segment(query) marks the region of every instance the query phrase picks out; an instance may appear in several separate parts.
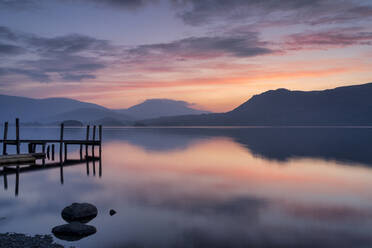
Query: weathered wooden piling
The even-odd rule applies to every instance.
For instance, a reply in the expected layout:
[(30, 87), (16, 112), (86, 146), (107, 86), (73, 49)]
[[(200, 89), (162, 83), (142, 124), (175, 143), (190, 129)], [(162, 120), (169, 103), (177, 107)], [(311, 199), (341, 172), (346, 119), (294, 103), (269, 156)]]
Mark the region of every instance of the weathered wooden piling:
[(4, 127), (3, 145), (3, 155), (7, 155), (7, 142), (6, 144), (7, 139), (8, 127), (8, 122), (5, 122)]
[(48, 145), (47, 148), (47, 157), (49, 161), (50, 158), (50, 145)]
[[(92, 141), (95, 141), (96, 133), (96, 125), (94, 125), (93, 128)], [(95, 147), (93, 143), (92, 145), (92, 155), (94, 158), (94, 151)]]
[(59, 141), (60, 145), (60, 162), (62, 162), (62, 158), (63, 146), (63, 139), (64, 129), (64, 125), (65, 124), (61, 123), (60, 128), (60, 143)]
[(52, 144), (52, 161), (56, 160), (55, 159), (55, 146), (56, 145)]
[[(89, 141), (89, 131), (90, 127), (91, 126), (87, 125), (86, 134), (86, 141)], [(88, 158), (88, 144), (85, 145), (86, 151), (86, 158)]]
[(19, 129), (19, 118), (16, 118), (16, 146), (17, 154), (20, 154), (20, 144)]
[(64, 182), (64, 179), (63, 168), (63, 164), (64, 163), (60, 162), (60, 182), (63, 186)]
[(18, 196), (19, 192), (19, 174), (20, 168), (18, 165), (16, 168), (16, 180), (15, 184), (16, 182), (15, 187), (15, 196)]

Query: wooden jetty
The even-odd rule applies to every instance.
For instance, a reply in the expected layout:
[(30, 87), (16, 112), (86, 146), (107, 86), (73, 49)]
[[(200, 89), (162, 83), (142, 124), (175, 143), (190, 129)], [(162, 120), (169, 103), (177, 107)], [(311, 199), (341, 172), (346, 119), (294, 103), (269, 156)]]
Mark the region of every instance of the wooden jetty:
[[(59, 153), (60, 157), (60, 161), (67, 160), (68, 146), (73, 145), (80, 145), (80, 159), (83, 160), (83, 146), (85, 146), (86, 153), (85, 156), (88, 157), (88, 147), (92, 147), (92, 156), (94, 156), (94, 150), (95, 146), (99, 146), (99, 158), (101, 155), (102, 131), (102, 127), (100, 124), (98, 127), (98, 138), (96, 141), (96, 126), (94, 125), (92, 129), (93, 133), (92, 135), (92, 139), (89, 139), (89, 132), (90, 128), (89, 124), (86, 128), (87, 132), (86, 139), (82, 140), (72, 140), (64, 139), (64, 126), (63, 122), (60, 126), (60, 139), (20, 139), (19, 123), (19, 119), (17, 117), (16, 122), (16, 139), (12, 140), (8, 139), (8, 122), (4, 122), (4, 130), (3, 139), (0, 139), (0, 143), (3, 143), (3, 149), (2, 156), (0, 156), (0, 165), (6, 165), (8, 160), (10, 164), (14, 164), (28, 162), (33, 162), (37, 159), (43, 159), (43, 162), (46, 156), (49, 157), (50, 149), (50, 143), (52, 147), (52, 159), (54, 159), (54, 145), (59, 143), (60, 149)], [(16, 145), (16, 154), (12, 155), (8, 155), (7, 150), (7, 145)], [(28, 144), (28, 153), (24, 154), (20, 154), (20, 148), (21, 144)], [(42, 153), (35, 153), (37, 145), (42, 147)], [(64, 156), (62, 155), (64, 149)]]
[[(96, 141), (96, 126), (90, 128), (89, 124), (86, 128), (86, 139), (82, 140), (74, 140), (64, 139), (64, 125), (60, 124), (60, 135), (59, 139), (20, 139), (19, 120), (17, 117), (15, 124), (16, 124), (16, 139), (8, 139), (8, 122), (4, 122), (4, 133), (3, 137), (0, 141), (3, 145), (3, 151), (0, 157), (0, 166), (2, 169), (0, 172), (0, 176), (3, 177), (4, 185), (4, 189), (7, 190), (8, 186), (8, 176), (14, 174), (15, 174), (15, 194), (17, 197), (19, 190), (19, 184), (20, 174), (25, 173), (38, 171), (47, 169), (60, 168), (60, 179), (62, 185), (64, 182), (63, 168), (67, 166), (86, 164), (87, 175), (90, 175), (89, 163), (92, 162), (93, 175), (96, 176), (96, 162), (98, 162), (98, 174), (100, 178), (102, 175), (102, 147), (102, 125), (98, 126), (98, 138)], [(72, 145), (80, 145), (80, 159), (68, 159), (68, 147)], [(59, 153), (59, 162), (53, 162), (45, 163), (46, 159), (54, 161), (55, 155), (55, 145), (58, 144), (60, 148)], [(8, 154), (7, 149), (9, 145), (16, 145), (16, 154)], [(28, 153), (21, 154), (21, 145), (23, 145), (28, 144)], [(42, 152), (37, 153), (36, 150), (37, 146), (42, 146)], [(98, 146), (99, 150), (98, 156), (95, 156), (95, 147)], [(85, 146), (85, 155), (83, 158), (83, 146)], [(89, 132), (91, 130), (93, 131), (91, 140)], [(89, 154), (89, 147), (92, 147), (91, 154)], [(41, 164), (36, 161), (41, 159), (42, 160)]]

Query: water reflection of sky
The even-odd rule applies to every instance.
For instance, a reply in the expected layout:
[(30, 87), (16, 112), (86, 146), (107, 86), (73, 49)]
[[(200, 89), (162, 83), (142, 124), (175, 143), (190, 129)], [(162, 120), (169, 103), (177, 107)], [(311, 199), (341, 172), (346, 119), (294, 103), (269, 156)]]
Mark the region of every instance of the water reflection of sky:
[[(74, 243), (60, 243), (82, 247), (305, 247), (372, 247), (370, 232), (372, 228), (372, 172), (370, 168), (372, 157), (369, 151), (372, 146), (372, 129), (173, 129), (104, 129), (103, 164), (103, 174), (101, 178), (91, 175), (87, 176), (85, 164), (63, 168), (64, 184), (60, 184), (60, 168), (20, 174), (19, 197), (14, 196), (14, 175), (8, 177), (8, 190), (0, 190), (0, 232), (14, 231), (33, 234), (50, 232), (52, 227), (63, 224), (60, 214), (62, 208), (74, 202), (91, 202), (99, 208), (99, 216), (90, 223), (98, 228), (97, 234)], [(58, 137), (58, 129), (22, 129), (24, 138), (35, 136)], [(84, 137), (84, 129), (66, 130), (71, 137)], [(117, 214), (111, 217), (108, 213), (111, 208), (117, 210)], [(78, 149), (70, 156), (78, 158)]]

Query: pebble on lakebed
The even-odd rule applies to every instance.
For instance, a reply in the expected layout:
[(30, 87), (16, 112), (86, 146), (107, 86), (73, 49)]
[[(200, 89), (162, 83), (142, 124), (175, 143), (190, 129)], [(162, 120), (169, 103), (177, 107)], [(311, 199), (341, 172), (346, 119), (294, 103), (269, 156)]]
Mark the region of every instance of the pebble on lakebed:
[(14, 233), (2, 233), (4, 234), (0, 234), (0, 247), (3, 248), (13, 248), (28, 247), (49, 248), (64, 248), (64, 246), (54, 243), (51, 235), (42, 235), (28, 236), (24, 234)]

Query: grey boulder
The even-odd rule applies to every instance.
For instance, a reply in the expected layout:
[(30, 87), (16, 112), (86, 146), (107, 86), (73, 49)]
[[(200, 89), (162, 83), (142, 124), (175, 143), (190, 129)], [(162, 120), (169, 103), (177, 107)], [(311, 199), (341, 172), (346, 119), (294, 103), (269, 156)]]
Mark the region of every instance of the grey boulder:
[(91, 220), (95, 218), (97, 216), (98, 212), (97, 208), (93, 205), (88, 203), (73, 203), (72, 205), (68, 206), (63, 209), (61, 214), (63, 219), (68, 222), (76, 222), (87, 223)]

